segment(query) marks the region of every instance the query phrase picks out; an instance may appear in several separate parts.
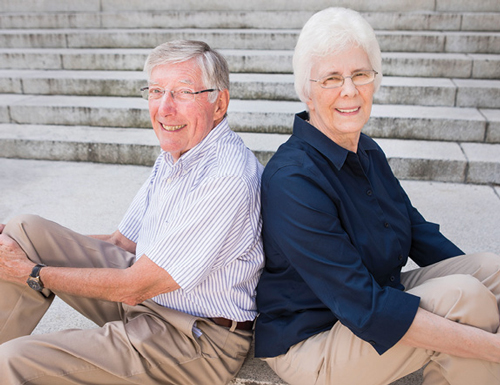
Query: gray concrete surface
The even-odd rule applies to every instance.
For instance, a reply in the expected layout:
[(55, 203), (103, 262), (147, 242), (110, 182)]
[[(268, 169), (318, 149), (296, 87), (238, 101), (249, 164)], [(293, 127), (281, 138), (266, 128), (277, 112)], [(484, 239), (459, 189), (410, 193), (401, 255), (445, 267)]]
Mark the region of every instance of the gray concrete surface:
[[(201, 2), (197, 0), (188, 0), (180, 2), (176, 0), (152, 0), (145, 2), (141, 0), (88, 0), (84, 2), (76, 0), (47, 0), (33, 4), (28, 0), (3, 0), (0, 4), (0, 11), (9, 12), (24, 12), (27, 8), (34, 12), (41, 11), (77, 11), (81, 12), (98, 11), (127, 11), (154, 10), (158, 11), (177, 10), (205, 10), (209, 9), (225, 11), (230, 10), (251, 10), (255, 9), (266, 10), (276, 10), (285, 7), (289, 10), (317, 10), (332, 6), (331, 0), (318, 0), (306, 2), (299, 0), (279, 1), (257, 0), (250, 2), (242, 0), (219, 0), (214, 4), (210, 2)], [(485, 0), (474, 2), (467, 0), (386, 0), (382, 2), (375, 2), (367, 0), (336, 0), (335, 6), (348, 7), (361, 11), (443, 11), (447, 12), (460, 11), (472, 11), (477, 12), (500, 11), (500, 3), (496, 0)]]
[[(22, 70), (16, 69), (0, 70), (0, 89), (2, 93), (13, 94), (46, 95), (81, 95), (104, 96), (122, 96), (139, 97), (139, 89), (147, 83), (146, 74), (142, 71), (89, 71), (55, 70)], [(500, 80), (456, 79), (383, 76), (381, 88), (374, 96), (374, 104), (393, 104), (452, 107), (470, 107), (500, 109)], [(230, 77), (231, 83), (231, 99), (254, 99), (299, 101), (293, 85), (293, 74), (232, 73)]]
[[(0, 223), (4, 223), (17, 214), (30, 213), (41, 215), (83, 233), (108, 233), (114, 231), (134, 195), (150, 172), (149, 167), (67, 162), (39, 161), (0, 158)], [(442, 232), (453, 240), (467, 253), (487, 250), (500, 253), (500, 186), (414, 181), (401, 181), (413, 202), (427, 219), (441, 224)], [(34, 333), (47, 333), (67, 328), (90, 328), (96, 326), (81, 316), (62, 302), (56, 300)], [(265, 384), (283, 384), (266, 365), (250, 356), (233, 385)], [(416, 373), (398, 381), (394, 385), (416, 385), (421, 383), (421, 373)]]
[[(0, 29), (46, 28), (51, 29), (74, 28), (129, 28), (132, 24), (139, 28), (164, 28), (166, 19), (169, 19), (169, 28), (267, 28), (271, 25), (277, 29), (301, 28), (314, 11), (293, 11), (289, 10), (273, 11), (253, 10), (248, 12), (223, 10), (215, 11), (211, 10), (194, 12), (186, 11), (166, 10), (124, 12), (114, 10), (103, 12), (94, 12), (90, 9), (84, 12), (68, 11), (59, 12), (55, 15), (46, 11), (33, 13), (5, 13), (0, 16)], [(402, 12), (382, 12), (363, 12), (364, 16), (375, 29), (384, 30), (391, 30), (402, 29), (406, 30), (473, 31), (488, 31), (495, 30), (500, 22), (500, 15), (496, 13), (472, 12), (450, 12), (440, 13), (429, 11), (421, 11), (417, 13), (411, 13), (406, 9)]]

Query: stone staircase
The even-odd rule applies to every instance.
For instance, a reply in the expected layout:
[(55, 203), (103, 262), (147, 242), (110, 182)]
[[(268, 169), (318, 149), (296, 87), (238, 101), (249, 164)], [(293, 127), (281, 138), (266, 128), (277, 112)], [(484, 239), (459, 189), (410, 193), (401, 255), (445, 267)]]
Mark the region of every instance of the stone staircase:
[[(365, 129), (384, 149), (397, 176), (406, 179), (483, 184), (500, 184), (500, 0), (386, 0), (382, 1), (272, 0), (243, 1), (239, 0), (147, 0), (3, 0), (0, 4), (0, 157), (96, 162), (144, 165), (152, 164), (159, 150), (149, 119), (146, 102), (140, 98), (138, 90), (147, 80), (142, 68), (147, 55), (152, 48), (165, 41), (180, 38), (204, 40), (226, 56), (231, 70), (230, 125), (265, 164), (277, 148), (290, 134), (294, 114), (304, 109), (294, 93), (291, 59), (297, 37), (303, 24), (314, 12), (332, 5), (350, 7), (362, 12), (375, 29), (382, 49), (384, 77), (380, 91), (376, 94), (372, 117)], [(250, 356), (234, 384), (284, 384), (265, 365)], [(421, 383), (418, 373), (398, 381), (397, 385)]]
[[(303, 109), (294, 92), (291, 71), (291, 56), (300, 28), (313, 12), (331, 5), (331, 1), (260, 1), (248, 2), (232, 0), (202, 1), (159, 1), (116, 0), (64, 1), (4, 0), (0, 6), (0, 157), (10, 157), (150, 165), (159, 150), (150, 126), (146, 101), (139, 99), (138, 90), (147, 80), (141, 70), (145, 59), (151, 48), (167, 40), (178, 38), (200, 39), (219, 49), (227, 58), (232, 72), (230, 123), (264, 164), (290, 133), (294, 113)], [(381, 90), (376, 94), (372, 117), (365, 129), (366, 133), (376, 138), (387, 154), (394, 170), (399, 178), (487, 184), (500, 184), (500, 1), (485, 0), (477, 4), (464, 0), (394, 0), (375, 3), (365, 0), (334, 2), (340, 6), (349, 6), (362, 12), (376, 30), (383, 53), (384, 78)]]

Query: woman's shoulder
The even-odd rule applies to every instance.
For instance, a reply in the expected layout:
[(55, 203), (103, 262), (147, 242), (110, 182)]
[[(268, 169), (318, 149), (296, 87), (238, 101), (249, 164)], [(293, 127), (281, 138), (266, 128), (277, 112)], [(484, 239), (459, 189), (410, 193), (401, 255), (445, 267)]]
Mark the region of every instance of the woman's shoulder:
[(292, 135), (287, 141), (280, 146), (265, 166), (264, 173), (270, 174), (274, 174), (277, 170), (295, 168), (299, 168), (303, 166), (307, 159), (308, 155), (308, 150), (305, 142)]
[(379, 144), (372, 138), (369, 136), (363, 133), (361, 133), (359, 141), (359, 145), (366, 151), (370, 150), (374, 150), (383, 151)]

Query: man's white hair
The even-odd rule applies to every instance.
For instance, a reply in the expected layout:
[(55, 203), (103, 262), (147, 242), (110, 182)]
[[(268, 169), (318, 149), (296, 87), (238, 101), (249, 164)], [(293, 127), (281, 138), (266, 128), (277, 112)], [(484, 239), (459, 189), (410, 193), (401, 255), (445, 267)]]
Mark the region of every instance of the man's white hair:
[[(193, 59), (197, 60), (202, 73), (202, 81), (205, 88), (220, 90), (229, 89), (229, 70), (228, 65), (224, 57), (216, 51), (211, 49), (209, 45), (201, 41), (189, 40), (176, 40), (164, 43), (156, 47), (149, 55), (144, 66), (144, 70), (150, 79), (154, 67), (165, 64), (174, 64), (184, 62)], [(209, 100), (212, 104), (217, 98), (217, 92), (210, 93)]]

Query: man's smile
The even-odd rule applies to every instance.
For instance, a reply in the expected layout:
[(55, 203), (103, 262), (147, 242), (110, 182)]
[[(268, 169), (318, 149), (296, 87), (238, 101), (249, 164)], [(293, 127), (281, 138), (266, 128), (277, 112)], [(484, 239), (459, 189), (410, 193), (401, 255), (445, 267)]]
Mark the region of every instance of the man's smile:
[(169, 126), (162, 123), (160, 123), (161, 126), (164, 130), (169, 131), (176, 131), (181, 129), (185, 127), (187, 125), (185, 124), (181, 125)]

